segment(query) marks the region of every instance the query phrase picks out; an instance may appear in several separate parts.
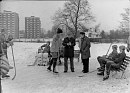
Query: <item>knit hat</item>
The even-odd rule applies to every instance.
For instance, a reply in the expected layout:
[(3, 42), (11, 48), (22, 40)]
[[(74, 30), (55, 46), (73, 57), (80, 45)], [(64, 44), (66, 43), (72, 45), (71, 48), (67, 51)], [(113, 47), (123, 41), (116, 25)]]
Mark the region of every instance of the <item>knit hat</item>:
[(62, 33), (64, 32), (59, 28), (57, 30), (57, 34)]
[(111, 47), (117, 49), (117, 45), (114, 45)]
[(125, 50), (125, 46), (122, 45), (118, 47), (122, 50)]

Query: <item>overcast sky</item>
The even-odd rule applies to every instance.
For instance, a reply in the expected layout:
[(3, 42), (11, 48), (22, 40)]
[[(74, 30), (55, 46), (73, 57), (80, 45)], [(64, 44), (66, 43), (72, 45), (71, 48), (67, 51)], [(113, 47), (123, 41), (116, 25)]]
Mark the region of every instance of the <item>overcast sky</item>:
[[(55, 0), (56, 1), (51, 0), (47, 1), (48, 0), (42, 1), (43, 0), (35, 1), (26, 1), (16, 0), (18, 1), (10, 0), (5, 0), (1, 2), (0, 2), (2, 7), (1, 11), (6, 10), (16, 12), (19, 14), (20, 22), (20, 30), (24, 30), (25, 28), (25, 17), (36, 16), (41, 18), (42, 28), (46, 29), (47, 30), (51, 29), (51, 28), (53, 24), (51, 18), (54, 14), (57, 9), (58, 11), (58, 8), (63, 8), (63, 6), (66, 1), (67, 0), (63, 1)], [(101, 25), (101, 29), (105, 29), (103, 30), (107, 31), (111, 29), (115, 29), (118, 28), (119, 24), (119, 21), (121, 21), (121, 17), (120, 15), (123, 11), (124, 13), (124, 8), (128, 8), (126, 7), (130, 6), (130, 1), (128, 0), (89, 0), (91, 7), (93, 13), (96, 18), (97, 23), (100, 23)]]

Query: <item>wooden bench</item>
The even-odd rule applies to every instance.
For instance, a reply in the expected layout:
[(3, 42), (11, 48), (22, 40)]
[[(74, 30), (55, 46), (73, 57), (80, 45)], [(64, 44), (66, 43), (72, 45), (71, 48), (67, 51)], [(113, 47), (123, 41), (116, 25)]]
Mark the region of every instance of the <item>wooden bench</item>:
[[(120, 68), (117, 69), (113, 68), (111, 69), (112, 73), (114, 70), (116, 73), (114, 74), (118, 74), (117, 73), (118, 72), (122, 72), (122, 74), (120, 78), (122, 78), (126, 70), (126, 69), (128, 66), (130, 62), (130, 57), (126, 56), (124, 60), (124, 61), (120, 67)], [(113, 74), (112, 76), (114, 76)], [(126, 78), (125, 76), (124, 78)]]
[(79, 63), (80, 54), (80, 50), (74, 50), (74, 58), (77, 58), (78, 60)]

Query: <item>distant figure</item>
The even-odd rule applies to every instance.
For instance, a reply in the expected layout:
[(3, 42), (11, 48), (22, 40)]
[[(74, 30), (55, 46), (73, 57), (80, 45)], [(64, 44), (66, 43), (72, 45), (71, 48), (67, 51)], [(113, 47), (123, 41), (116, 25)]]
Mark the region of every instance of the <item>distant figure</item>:
[(98, 75), (104, 75), (105, 66), (107, 62), (107, 61), (111, 61), (115, 60), (115, 59), (118, 54), (117, 49), (117, 45), (113, 45), (112, 47), (113, 51), (107, 56), (107, 55), (102, 56), (98, 56), (97, 59), (100, 65), (100, 68), (98, 68), (98, 71), (101, 72), (96, 74)]
[(109, 78), (109, 76), (111, 68), (118, 68), (116, 69), (120, 68), (120, 67), (124, 60), (126, 56), (125, 51), (125, 46), (120, 46), (119, 48), (120, 52), (115, 59), (116, 60), (111, 61), (107, 61), (106, 66), (106, 76), (103, 77), (103, 80), (105, 80)]
[(65, 74), (68, 70), (68, 57), (70, 60), (70, 64), (71, 72), (74, 72), (74, 62), (73, 64), (74, 53), (75, 39), (73, 38), (71, 33), (69, 32), (68, 31), (67, 37), (65, 37), (62, 44), (64, 47), (64, 72)]
[[(38, 50), (38, 52), (47, 53), (48, 53), (49, 56), (50, 54), (50, 41), (47, 41), (47, 43), (41, 46)], [(43, 50), (43, 48), (44, 48), (44, 49)]]
[(83, 68), (82, 72), (84, 73), (88, 73), (89, 71), (89, 64), (90, 52), (90, 48), (91, 46), (89, 38), (87, 36), (86, 37), (84, 32), (80, 32), (81, 42), (80, 44), (82, 45), (79, 45), (81, 54), (81, 58), (83, 63)]
[(52, 59), (50, 63), (48, 68), (46, 69), (50, 71), (51, 71), (51, 67), (53, 63), (53, 73), (58, 73), (58, 71), (56, 71), (57, 59), (58, 61), (59, 56), (59, 52), (62, 45), (62, 41), (61, 34), (62, 33), (64, 32), (59, 28), (58, 27), (56, 35), (53, 36), (53, 39), (52, 44), (50, 50), (52, 57)]
[[(38, 50), (38, 52), (35, 57), (35, 63), (34, 61), (33, 65), (30, 66), (40, 65), (38, 66), (44, 66), (48, 65), (50, 56), (50, 41), (47, 42), (47, 43), (41, 46)], [(43, 48), (44, 46), (44, 50)]]
[(129, 53), (130, 49), (130, 34), (127, 41), (127, 50)]

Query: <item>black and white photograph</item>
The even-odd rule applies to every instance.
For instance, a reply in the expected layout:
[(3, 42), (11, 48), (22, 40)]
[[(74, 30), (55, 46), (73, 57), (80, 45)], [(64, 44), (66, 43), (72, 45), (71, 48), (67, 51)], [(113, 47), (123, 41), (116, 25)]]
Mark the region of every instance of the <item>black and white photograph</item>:
[(0, 82), (0, 93), (130, 93), (130, 0), (1, 0), (0, 3)]

